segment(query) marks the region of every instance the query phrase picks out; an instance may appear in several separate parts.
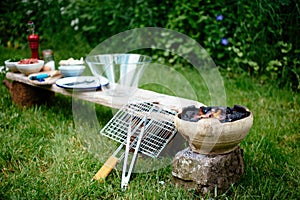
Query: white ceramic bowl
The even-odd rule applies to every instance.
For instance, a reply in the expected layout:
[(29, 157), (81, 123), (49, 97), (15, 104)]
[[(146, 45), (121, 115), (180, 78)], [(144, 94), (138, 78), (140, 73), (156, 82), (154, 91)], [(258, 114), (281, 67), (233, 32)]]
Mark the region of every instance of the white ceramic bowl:
[(62, 65), (64, 66), (60, 66), (59, 69), (64, 77), (69, 77), (80, 76), (83, 72), (85, 68), (85, 66), (83, 65)]
[(10, 70), (8, 71), (14, 72), (18, 72), (17, 66), (15, 65), (19, 62), (14, 62), (9, 60), (11, 59), (5, 61), (5, 66)]
[(34, 73), (40, 72), (43, 67), (44, 63), (44, 60), (38, 60), (38, 63), (30, 64), (21, 64), (17, 63), (16, 66), (18, 70), (19, 71), (24, 74), (27, 75)]

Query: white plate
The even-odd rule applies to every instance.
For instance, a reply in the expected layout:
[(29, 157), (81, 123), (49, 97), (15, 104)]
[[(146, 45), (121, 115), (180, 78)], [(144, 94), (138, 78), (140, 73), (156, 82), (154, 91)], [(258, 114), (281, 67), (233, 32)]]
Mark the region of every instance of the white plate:
[(101, 88), (101, 86), (107, 86), (109, 83), (108, 79), (104, 77), (100, 77), (100, 81), (99, 78), (92, 76), (78, 76), (76, 77), (68, 77), (60, 79), (56, 81), (56, 85), (65, 89), (71, 89), (83, 91), (91, 90), (95, 90)]

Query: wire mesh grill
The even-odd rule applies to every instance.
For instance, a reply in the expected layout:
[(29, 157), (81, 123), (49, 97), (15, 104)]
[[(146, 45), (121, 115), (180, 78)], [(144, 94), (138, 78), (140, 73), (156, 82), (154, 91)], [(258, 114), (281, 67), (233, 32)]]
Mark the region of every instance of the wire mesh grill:
[(143, 102), (141, 103), (135, 103), (127, 104), (117, 112), (114, 116), (103, 128), (100, 132), (103, 135), (111, 139), (120, 143), (125, 143), (126, 141), (129, 126), (131, 125), (131, 133), (132, 135), (130, 139), (132, 148), (135, 149), (137, 138), (136, 136), (138, 136), (144, 123), (143, 118), (145, 115), (147, 116), (144, 135), (142, 139), (141, 145), (139, 149), (139, 152), (151, 157), (158, 157), (161, 152), (164, 148), (175, 135), (177, 131), (174, 126), (173, 119), (176, 114), (175, 111), (165, 109), (160, 107), (156, 104), (147, 102)]

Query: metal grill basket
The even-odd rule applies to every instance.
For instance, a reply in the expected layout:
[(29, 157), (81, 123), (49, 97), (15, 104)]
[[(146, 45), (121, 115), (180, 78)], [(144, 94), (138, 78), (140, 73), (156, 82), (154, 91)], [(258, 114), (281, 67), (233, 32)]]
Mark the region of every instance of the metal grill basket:
[(170, 142), (177, 132), (174, 125), (173, 120), (174, 116), (177, 115), (175, 111), (165, 109), (161, 107), (157, 104), (146, 102), (142, 102), (140, 103), (131, 103), (124, 106), (117, 112), (114, 116), (103, 128), (100, 132), (103, 135), (117, 142), (122, 144), (126, 143), (126, 140), (128, 132), (128, 128), (131, 124), (131, 148), (135, 149), (137, 140), (136, 141), (136, 136), (138, 136), (141, 131), (142, 126), (144, 126), (143, 119), (146, 114), (147, 117), (144, 129), (144, 135), (142, 139), (141, 144), (139, 148), (139, 152), (145, 155), (149, 156), (153, 158), (158, 157), (161, 152), (168, 143)]

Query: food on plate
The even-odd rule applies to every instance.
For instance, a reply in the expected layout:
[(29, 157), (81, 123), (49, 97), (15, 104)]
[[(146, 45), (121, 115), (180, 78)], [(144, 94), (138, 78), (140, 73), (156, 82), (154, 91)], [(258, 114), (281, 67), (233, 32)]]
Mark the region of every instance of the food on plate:
[(80, 58), (82, 59), (78, 60), (73, 58), (69, 58), (68, 60), (61, 60), (59, 63), (59, 65), (83, 65), (84, 63), (83, 57)]
[(38, 63), (38, 59), (34, 58), (30, 58), (26, 59), (23, 59), (18, 62), (18, 64), (33, 64)]

